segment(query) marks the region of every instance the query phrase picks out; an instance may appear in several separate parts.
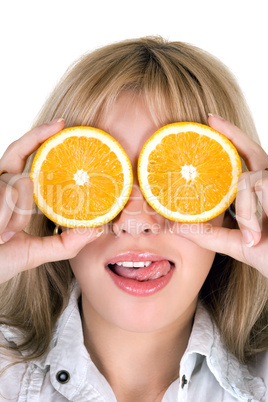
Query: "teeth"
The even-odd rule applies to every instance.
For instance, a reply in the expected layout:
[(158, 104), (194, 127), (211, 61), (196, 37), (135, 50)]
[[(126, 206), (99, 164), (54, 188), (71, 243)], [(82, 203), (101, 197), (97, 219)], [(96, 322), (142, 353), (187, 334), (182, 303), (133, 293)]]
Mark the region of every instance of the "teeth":
[(147, 266), (146, 263), (148, 262), (134, 262), (133, 265), (135, 267), (142, 267)]
[(132, 262), (122, 262), (122, 266), (125, 267), (133, 267), (134, 265), (134, 263)]
[(144, 262), (144, 265), (147, 267), (153, 262), (151, 261), (148, 261)]
[(147, 267), (153, 262), (151, 261), (135, 262), (127, 261), (125, 262), (117, 262), (116, 264), (119, 266), (134, 268)]

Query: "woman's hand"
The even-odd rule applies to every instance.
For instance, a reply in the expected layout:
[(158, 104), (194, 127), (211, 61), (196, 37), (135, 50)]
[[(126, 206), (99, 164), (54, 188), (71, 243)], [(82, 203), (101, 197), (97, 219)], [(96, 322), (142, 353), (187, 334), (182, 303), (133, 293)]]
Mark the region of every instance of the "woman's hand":
[(45, 262), (62, 260), (74, 257), (85, 245), (98, 237), (103, 232), (98, 228), (94, 228), (81, 230), (77, 229), (70, 229), (57, 236), (49, 236), (43, 237), (31, 236), (23, 231), (29, 222), (31, 217), (33, 204), (33, 185), (31, 179), (22, 175), (23, 170), (28, 156), (33, 152), (48, 138), (59, 131), (64, 128), (64, 121), (60, 119), (33, 129), (16, 141), (10, 145), (0, 160), (0, 171), (4, 170), (8, 172), (0, 175), (0, 283), (7, 281), (21, 271), (33, 268)]
[[(265, 151), (238, 128), (229, 122), (217, 116), (209, 116), (209, 125), (227, 137), (235, 146), (246, 164), (249, 171), (242, 174), (239, 179), (236, 201), (236, 219), (240, 229), (230, 229), (223, 227), (214, 227), (210, 223), (198, 224), (196, 229), (191, 231), (191, 224), (187, 225), (181, 225), (177, 222), (173, 228), (173, 232), (191, 240), (202, 247), (206, 248), (213, 251), (228, 255), (238, 260), (248, 264), (259, 270), (264, 276), (268, 277), (268, 169), (268, 156)], [(262, 207), (263, 211), (262, 217), (258, 219), (256, 215), (257, 203), (258, 199)]]

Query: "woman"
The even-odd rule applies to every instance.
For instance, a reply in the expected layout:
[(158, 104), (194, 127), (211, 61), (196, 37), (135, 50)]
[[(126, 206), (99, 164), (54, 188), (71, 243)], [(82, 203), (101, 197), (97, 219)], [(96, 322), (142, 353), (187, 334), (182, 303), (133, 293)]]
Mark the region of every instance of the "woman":
[[(32, 130), (9, 147), (0, 162), (2, 198), (1, 227), (1, 345), (1, 396), (17, 400), (74, 401), (208, 401), (265, 400), (267, 380), (267, 278), (267, 229), (268, 157), (257, 143), (257, 136), (248, 110), (238, 87), (225, 67), (211, 56), (192, 46), (178, 42), (169, 43), (158, 37), (126, 41), (105, 47), (85, 56), (68, 71), (43, 108)], [(27, 158), (25, 172), (29, 172), (33, 153), (44, 140), (65, 126), (87, 125), (98, 127), (111, 134), (123, 147), (131, 160), (134, 174), (133, 192), (124, 210), (110, 223), (99, 229), (71, 230), (64, 228), (60, 235), (52, 236), (55, 225), (37, 211), (33, 213), (29, 224), (32, 199), (32, 185), (29, 179), (21, 176)], [(230, 210), (203, 225), (173, 223), (153, 211), (141, 196), (136, 173), (136, 163), (143, 144), (160, 126), (177, 121), (194, 121), (208, 124), (225, 135), (234, 143), (245, 163), (245, 172), (240, 178), (236, 203), (236, 215)], [(111, 266), (137, 262), (166, 264), (173, 274), (165, 287), (144, 297), (120, 289), (111, 278)], [(260, 224), (255, 213), (258, 196), (265, 214)]]

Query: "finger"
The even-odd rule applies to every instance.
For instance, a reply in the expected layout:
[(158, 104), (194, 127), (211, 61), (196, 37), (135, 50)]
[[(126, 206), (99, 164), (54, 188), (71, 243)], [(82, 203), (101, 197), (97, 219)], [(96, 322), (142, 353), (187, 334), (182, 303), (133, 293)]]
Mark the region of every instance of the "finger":
[(258, 144), (250, 138), (240, 129), (230, 122), (227, 121), (218, 116), (210, 115), (208, 119), (208, 122), (210, 126), (227, 137), (234, 145), (245, 162), (249, 170), (260, 170), (264, 169), (268, 167), (268, 157), (266, 153), (259, 144)]
[(0, 161), (0, 170), (6, 170), (10, 173), (20, 173), (24, 170), (25, 163), (29, 155), (33, 152), (47, 139), (51, 136), (55, 134), (59, 131), (64, 128), (64, 122), (62, 118), (57, 120), (40, 126), (33, 129), (11, 144), (7, 149), (3, 155)]
[(255, 245), (260, 241), (261, 237), (261, 229), (260, 224), (258, 218), (256, 214), (257, 212), (258, 201), (257, 195), (255, 191), (255, 184), (259, 179), (263, 172), (259, 171), (257, 172), (247, 172), (242, 174), (239, 179), (237, 188), (236, 203), (236, 219), (238, 223), (240, 229), (243, 236), (244, 241), (248, 247)]
[(83, 228), (69, 229), (56, 236), (39, 237), (35, 238), (35, 242), (31, 247), (30, 252), (29, 250), (30, 259), (29, 263), (31, 267), (37, 266), (44, 263), (54, 261), (58, 261), (72, 258), (76, 256), (79, 252), (86, 244), (90, 243), (95, 240), (103, 234), (104, 230), (101, 226), (98, 228)]
[[(22, 230), (26, 227), (29, 222), (32, 212), (32, 207), (33, 201), (32, 197), (33, 193), (33, 184), (31, 179), (27, 177), (20, 175), (16, 175), (6, 174), (2, 176), (2, 182), (6, 182), (6, 190), (3, 196), (5, 199), (6, 210), (3, 212), (6, 213), (8, 208), (9, 220), (6, 224), (5, 231), (16, 233)], [(15, 191), (17, 198), (14, 206), (12, 195), (14, 192)], [(0, 234), (4, 232), (0, 231)]]
[(0, 180), (0, 234), (4, 232), (5, 231), (13, 213), (18, 197), (18, 192), (12, 187)]
[(196, 244), (203, 248), (216, 252), (228, 255), (240, 261), (245, 261), (245, 247), (241, 233), (239, 229), (230, 229), (222, 227), (216, 227), (208, 223), (193, 224), (183, 225), (176, 223), (173, 228), (172, 231), (176, 234), (194, 242)]
[(6, 243), (0, 245), (1, 270), (0, 271), (0, 284), (10, 279), (20, 272), (37, 267), (47, 262), (65, 260), (72, 258), (77, 255), (82, 248), (87, 244), (97, 239), (103, 232), (103, 228), (92, 228), (83, 230), (71, 229), (57, 236), (50, 236), (44, 237), (32, 236), (22, 231), (22, 232), (16, 234)]

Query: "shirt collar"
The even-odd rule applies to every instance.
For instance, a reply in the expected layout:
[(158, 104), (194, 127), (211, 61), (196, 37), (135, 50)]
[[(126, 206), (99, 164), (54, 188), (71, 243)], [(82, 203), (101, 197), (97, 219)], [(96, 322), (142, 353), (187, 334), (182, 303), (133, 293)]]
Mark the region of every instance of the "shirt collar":
[(239, 362), (237, 358), (226, 349), (221, 339), (219, 331), (209, 314), (203, 305), (199, 302), (195, 316), (194, 323), (188, 345), (181, 361), (181, 371), (187, 372), (188, 378), (190, 378), (196, 365), (201, 357), (205, 358), (209, 369), (220, 385), (233, 396), (237, 398), (244, 398), (247, 400), (260, 400), (265, 393), (266, 388), (262, 379), (251, 375), (246, 365)]

